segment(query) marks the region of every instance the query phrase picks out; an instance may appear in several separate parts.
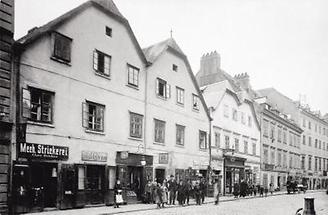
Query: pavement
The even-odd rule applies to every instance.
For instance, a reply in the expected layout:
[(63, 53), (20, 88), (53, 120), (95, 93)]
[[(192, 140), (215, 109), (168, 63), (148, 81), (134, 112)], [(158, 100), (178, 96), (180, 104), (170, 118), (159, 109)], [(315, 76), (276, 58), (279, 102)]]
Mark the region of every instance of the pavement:
[[(32, 213), (30, 214), (55, 215), (86, 215), (97, 214), (104, 215), (128, 213), (132, 213), (148, 212), (152, 214), (156, 211), (158, 212), (157, 206), (154, 204), (145, 204), (140, 203), (136, 204), (122, 205), (118, 208), (114, 208), (113, 206), (103, 206), (105, 205), (94, 207), (86, 207), (79, 209), (57, 210), (40, 212), (38, 213)], [(276, 197), (284, 195), (289, 196), (293, 196), (304, 195), (306, 194), (287, 194), (286, 191), (278, 191), (280, 192), (275, 192), (271, 195), (269, 193), (267, 197), (260, 197), (259, 195), (255, 196), (249, 196), (242, 198), (235, 198), (232, 196), (220, 196), (220, 203), (227, 202), (237, 201), (241, 202), (245, 200), (247, 205), (248, 200), (264, 199), (269, 198)], [(169, 210), (181, 208), (185, 209), (191, 207), (196, 207), (201, 208), (201, 206), (196, 206), (194, 198), (190, 200), (191, 206), (182, 207), (178, 205), (166, 205), (165, 207)], [(209, 204), (214, 205), (214, 198), (208, 196), (205, 200), (204, 204)], [(326, 190), (310, 190), (305, 193), (311, 195), (320, 192), (322, 193)], [(160, 211), (162, 212), (166, 209), (162, 209)], [(173, 212), (172, 215), (177, 213)]]

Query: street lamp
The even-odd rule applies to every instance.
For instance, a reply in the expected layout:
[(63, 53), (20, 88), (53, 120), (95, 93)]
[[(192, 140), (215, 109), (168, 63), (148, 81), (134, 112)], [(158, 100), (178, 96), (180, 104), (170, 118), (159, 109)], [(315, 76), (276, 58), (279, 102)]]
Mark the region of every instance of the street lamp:
[(141, 157), (141, 161), (140, 162), (143, 167), (144, 165), (145, 167), (146, 163), (145, 155), (142, 155)]

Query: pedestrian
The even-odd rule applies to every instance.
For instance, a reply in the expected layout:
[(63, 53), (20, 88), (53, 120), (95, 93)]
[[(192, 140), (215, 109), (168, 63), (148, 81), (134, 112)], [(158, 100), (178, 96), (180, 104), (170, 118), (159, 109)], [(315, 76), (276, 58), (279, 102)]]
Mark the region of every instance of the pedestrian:
[(205, 180), (206, 179), (202, 178), (200, 184), (199, 183), (201, 194), (201, 200), (203, 204), (205, 200), (206, 189), (206, 185)]
[(268, 193), (268, 188), (266, 184), (264, 187), (264, 192), (266, 198)]
[(179, 205), (183, 206), (184, 204), (184, 200), (185, 190), (183, 181), (181, 180), (179, 183), (178, 187), (177, 188), (177, 199), (179, 203)]
[(255, 184), (252, 185), (253, 187), (254, 196), (256, 196), (257, 192), (257, 188), (256, 188)]
[(152, 183), (149, 179), (147, 183), (145, 186), (145, 203), (150, 204), (151, 202), (151, 195)]
[(238, 198), (240, 192), (240, 188), (239, 183), (234, 183), (234, 191), (233, 192), (234, 198)]
[(218, 205), (219, 201), (219, 192), (220, 188), (219, 184), (218, 179), (215, 179), (213, 186), (214, 190), (214, 195), (215, 205)]
[(155, 181), (153, 181), (151, 185), (151, 203), (154, 204), (156, 203), (156, 192), (157, 182)]
[(168, 183), (169, 197), (169, 202), (170, 206), (171, 204), (175, 205), (175, 201), (176, 195), (177, 184), (175, 180), (173, 174), (172, 176), (171, 174), (170, 179)]
[(240, 197), (245, 197), (246, 196), (247, 188), (247, 184), (243, 179), (240, 184)]
[(186, 202), (188, 206), (189, 204), (190, 197), (192, 194), (192, 186), (190, 178), (188, 181), (187, 179), (186, 186)]
[(161, 186), (161, 184), (159, 183), (157, 183), (155, 189), (155, 201), (157, 205), (157, 208), (161, 208), (161, 207), (163, 203), (163, 192)]
[(114, 187), (114, 208), (119, 208), (119, 204), (122, 204), (123, 203), (122, 192), (122, 187), (121, 183), (119, 179), (118, 178)]
[(168, 193), (167, 182), (165, 178), (164, 180), (161, 188), (162, 190), (162, 194), (163, 192), (162, 199), (162, 206), (164, 209), (164, 205), (167, 204), (168, 200)]
[(271, 195), (273, 195), (274, 190), (274, 186), (272, 182), (270, 184), (270, 189), (269, 187)]
[(260, 188), (259, 189), (260, 197), (263, 197), (264, 189), (263, 185), (262, 185), (258, 187)]
[(199, 182), (197, 181), (194, 188), (194, 193), (196, 201), (196, 205), (201, 205), (201, 192), (199, 184)]

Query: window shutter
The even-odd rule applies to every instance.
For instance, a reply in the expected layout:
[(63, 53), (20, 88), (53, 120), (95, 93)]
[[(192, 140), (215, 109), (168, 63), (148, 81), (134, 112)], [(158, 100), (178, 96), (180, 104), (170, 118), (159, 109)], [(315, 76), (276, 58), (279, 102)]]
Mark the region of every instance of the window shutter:
[(88, 114), (89, 116), (88, 109), (88, 104), (85, 102), (83, 102), (82, 105), (82, 127), (84, 128), (88, 128)]
[(99, 107), (100, 111), (101, 125), (101, 126), (100, 130), (103, 131), (104, 131), (104, 107)]
[(171, 86), (168, 84), (166, 84), (166, 98), (170, 98), (171, 96)]
[(31, 103), (31, 95), (29, 90), (23, 88), (22, 97), (22, 114), (24, 118), (30, 118), (30, 114), (32, 113), (30, 113)]
[(95, 50), (94, 49), (93, 56), (93, 66), (94, 70), (96, 70), (97, 72), (98, 68), (98, 52)]
[(156, 95), (159, 95), (159, 81), (160, 80), (156, 79)]
[(109, 76), (110, 74), (110, 57), (109, 56), (105, 56), (104, 62), (105, 60), (104, 65), (104, 73)]
[(71, 61), (71, 44), (70, 46), (71, 41), (69, 39), (62, 37), (64, 38), (60, 38), (64, 41), (62, 41), (62, 46), (63, 56), (65, 60), (70, 61)]

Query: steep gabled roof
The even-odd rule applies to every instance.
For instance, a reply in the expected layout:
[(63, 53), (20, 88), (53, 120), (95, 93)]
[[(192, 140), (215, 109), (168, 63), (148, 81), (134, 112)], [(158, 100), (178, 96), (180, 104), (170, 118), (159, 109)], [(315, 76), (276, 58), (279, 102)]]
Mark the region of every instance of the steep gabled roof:
[(209, 120), (212, 120), (210, 116), (209, 110), (206, 104), (203, 96), (198, 85), (195, 77), (193, 73), (189, 62), (186, 56), (173, 38), (168, 39), (143, 49), (144, 54), (146, 57), (147, 61), (151, 64), (155, 63), (155, 62), (161, 55), (167, 51), (169, 51), (181, 58), (184, 62), (187, 68), (189, 75), (190, 76), (199, 96), (201, 102), (204, 108)]
[(55, 31), (59, 26), (73, 18), (82, 12), (89, 7), (93, 6), (100, 10), (117, 21), (121, 23), (126, 27), (136, 49), (141, 58), (145, 64), (149, 64), (148, 63), (136, 38), (133, 32), (127, 19), (121, 14), (116, 6), (112, 0), (90, 0), (71, 10), (44, 25), (33, 30), (26, 35), (16, 41), (15, 46), (20, 48), (24, 48), (38, 39), (43, 36), (50, 32)]

